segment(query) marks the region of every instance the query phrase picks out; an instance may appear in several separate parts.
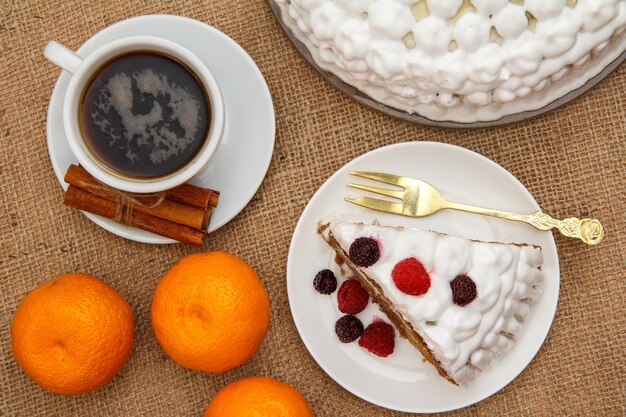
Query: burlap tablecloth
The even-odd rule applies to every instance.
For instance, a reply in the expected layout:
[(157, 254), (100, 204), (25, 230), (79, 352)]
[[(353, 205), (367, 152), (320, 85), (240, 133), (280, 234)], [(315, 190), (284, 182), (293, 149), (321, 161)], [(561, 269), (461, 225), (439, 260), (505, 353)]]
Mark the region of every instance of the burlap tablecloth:
[[(457, 131), (423, 127), (395, 120), (354, 103), (326, 83), (298, 54), (279, 28), (265, 1), (179, 1), (88, 1), (0, 0), (0, 175), (1, 183), (0, 314), (0, 416), (199, 416), (213, 394), (226, 383), (251, 375), (271, 375), (297, 387), (309, 400), (317, 416), (390, 416), (401, 415), (366, 403), (340, 387), (317, 366), (300, 339), (290, 315), (284, 278), (288, 247), (295, 224), (310, 197), (329, 175), (353, 158), (365, 152), (395, 142), (426, 139), (456, 144), (480, 152), (505, 167), (524, 183), (545, 211), (556, 216), (595, 216), (603, 221), (608, 235), (598, 248), (557, 236), (562, 272), (558, 312), (545, 344), (528, 368), (506, 388), (483, 402), (450, 414), (462, 416), (576, 415), (593, 416), (625, 415), (625, 254), (626, 68), (622, 67), (592, 91), (567, 106), (535, 120), (508, 127), (476, 131)], [(267, 79), (275, 103), (277, 124), (276, 148), (268, 175), (252, 202), (230, 223), (210, 236), (203, 250), (227, 250), (243, 258), (257, 270), (271, 296), (271, 328), (259, 352), (243, 366), (223, 374), (208, 374), (181, 369), (163, 353), (154, 337), (149, 318), (151, 297), (158, 278), (180, 257), (196, 250), (182, 245), (154, 246), (127, 241), (101, 229), (80, 214), (61, 205), (62, 193), (49, 162), (45, 133), (46, 107), (59, 70), (43, 58), (42, 51), (47, 41), (54, 38), (75, 49), (93, 34), (120, 19), (151, 13), (179, 14), (207, 22), (229, 35), (249, 52)], [(31, 382), (20, 369), (10, 353), (10, 322), (20, 300), (36, 285), (58, 274), (76, 271), (93, 274), (119, 290), (132, 306), (136, 320), (136, 338), (130, 360), (110, 385), (89, 394), (69, 398), (50, 394)]]

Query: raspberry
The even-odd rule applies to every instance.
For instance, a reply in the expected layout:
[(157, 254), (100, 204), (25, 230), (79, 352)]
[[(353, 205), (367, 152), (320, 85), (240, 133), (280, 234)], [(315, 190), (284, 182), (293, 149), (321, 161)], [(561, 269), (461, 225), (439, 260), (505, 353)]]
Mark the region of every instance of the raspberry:
[(380, 257), (380, 249), (377, 243), (373, 238), (361, 237), (353, 241), (349, 249), (349, 256), (351, 261), (358, 266), (363, 267), (369, 267), (378, 261)]
[(453, 302), (461, 307), (465, 306), (473, 301), (477, 296), (477, 291), (475, 282), (468, 276), (463, 274), (464, 275), (457, 275), (454, 280), (450, 282), (453, 298)]
[(382, 357), (386, 357), (393, 353), (395, 345), (395, 329), (389, 324), (382, 321), (376, 321), (369, 325), (363, 332), (359, 341), (359, 345), (375, 355)]
[(333, 272), (329, 269), (325, 269), (318, 272), (315, 277), (313, 283), (315, 289), (320, 293), (326, 295), (332, 294), (336, 290), (337, 286), (337, 280)]
[(352, 315), (346, 315), (337, 320), (335, 327), (335, 331), (339, 339), (343, 343), (349, 343), (354, 341), (360, 337), (363, 332), (364, 328), (362, 322), (356, 317)]
[(415, 258), (411, 257), (403, 260), (396, 264), (392, 271), (392, 279), (399, 290), (407, 294), (417, 296), (425, 294), (428, 290), (430, 288), (431, 280), (429, 275), (422, 263)]
[(338, 306), (340, 311), (346, 314), (354, 315), (359, 313), (365, 309), (368, 303), (369, 297), (368, 293), (363, 288), (358, 280), (354, 279), (351, 279), (344, 282), (339, 289), (337, 296)]

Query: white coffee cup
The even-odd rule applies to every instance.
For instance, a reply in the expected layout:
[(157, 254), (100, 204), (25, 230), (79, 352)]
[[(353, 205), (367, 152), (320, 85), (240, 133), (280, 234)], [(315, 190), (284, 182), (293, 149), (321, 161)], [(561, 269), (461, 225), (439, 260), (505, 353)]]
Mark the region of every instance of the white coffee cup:
[[(101, 182), (116, 189), (134, 193), (152, 193), (167, 190), (186, 182), (195, 176), (200, 175), (218, 146), (224, 132), (225, 112), (223, 100), (218, 84), (206, 66), (197, 56), (177, 43), (161, 38), (149, 36), (133, 36), (110, 42), (83, 57), (54, 41), (49, 42), (44, 51), (45, 57), (72, 75), (64, 97), (63, 108), (63, 121), (65, 133), (71, 149), (81, 165), (92, 175)], [(210, 103), (210, 120), (208, 136), (194, 158), (179, 169), (170, 174), (154, 178), (134, 178), (120, 174), (103, 163), (92, 153), (83, 137), (79, 124), (79, 108), (83, 94), (96, 72), (115, 57), (133, 52), (155, 52), (171, 57), (181, 62), (191, 70), (203, 85)]]

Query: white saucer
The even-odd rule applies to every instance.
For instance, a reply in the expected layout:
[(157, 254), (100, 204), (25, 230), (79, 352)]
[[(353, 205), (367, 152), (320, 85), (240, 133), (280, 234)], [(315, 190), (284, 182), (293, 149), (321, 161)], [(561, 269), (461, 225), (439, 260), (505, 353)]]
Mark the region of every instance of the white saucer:
[[(408, 142), (380, 148), (351, 161), (328, 179), (310, 200), (295, 229), (288, 256), (287, 277), (288, 296), (293, 317), (301, 337), (312, 356), (331, 378), (354, 394), (367, 401), (388, 408), (406, 412), (426, 413), (447, 411), (467, 406), (487, 398), (511, 382), (531, 361), (543, 343), (549, 331), (557, 306), (560, 276), (557, 250), (552, 233), (539, 231), (529, 225), (448, 210), (420, 219), (414, 219), (361, 209), (344, 201), (347, 196), (356, 197), (365, 193), (346, 188), (352, 170), (389, 172), (425, 180), (437, 188), (447, 197), (455, 201), (529, 214), (540, 207), (522, 184), (503, 168), (485, 157), (460, 147), (435, 142)], [(381, 220), (381, 224), (418, 227), (479, 240), (538, 244), (542, 246), (544, 257), (545, 290), (540, 299), (534, 304), (516, 345), (496, 366), (483, 373), (466, 388), (454, 386), (438, 375), (433, 365), (423, 363), (420, 353), (404, 339), (396, 338), (396, 351), (387, 358), (379, 358), (359, 347), (357, 343), (341, 344), (334, 333), (334, 322), (342, 316), (337, 307), (336, 292), (330, 296), (319, 295), (313, 288), (312, 281), (317, 272), (334, 264), (331, 250), (316, 232), (316, 222), (331, 212), (353, 213), (363, 221)], [(358, 315), (365, 325), (369, 324), (375, 315), (385, 317), (371, 302), (366, 310)]]
[[(213, 211), (208, 232), (216, 230), (236, 216), (249, 202), (259, 187), (269, 167), (274, 146), (275, 132), (274, 110), (269, 90), (261, 72), (248, 54), (233, 40), (213, 27), (192, 19), (169, 15), (147, 15), (133, 18), (119, 22), (97, 33), (78, 49), (79, 55), (86, 55), (105, 43), (126, 36), (147, 35), (158, 36), (179, 43), (203, 59), (215, 77), (222, 91), (226, 108), (227, 121), (225, 134), (216, 151), (209, 162), (208, 174), (201, 179), (195, 179), (190, 183), (222, 191), (219, 206)], [(63, 188), (68, 188), (63, 177), (69, 165), (77, 162), (66, 140), (62, 120), (62, 102), (70, 77), (68, 73), (62, 72), (55, 86), (50, 101), (47, 120), (47, 139), (50, 156), (54, 171)], [(103, 228), (122, 237), (141, 242), (157, 244), (176, 243), (170, 239), (137, 229), (124, 226), (107, 219), (88, 213), (83, 214)]]

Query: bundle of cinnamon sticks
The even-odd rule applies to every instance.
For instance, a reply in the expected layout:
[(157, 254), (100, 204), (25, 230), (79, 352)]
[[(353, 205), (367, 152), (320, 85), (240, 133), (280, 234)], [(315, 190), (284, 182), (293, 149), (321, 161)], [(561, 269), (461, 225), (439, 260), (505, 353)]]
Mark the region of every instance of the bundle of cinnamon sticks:
[[(195, 246), (201, 246), (205, 237), (213, 208), (217, 207), (219, 200), (219, 192), (185, 183), (168, 191), (163, 195), (133, 195), (129, 197), (122, 192), (114, 190), (98, 181), (81, 166), (70, 165), (63, 179), (70, 185), (64, 195), (64, 204), (70, 207), (89, 212), (134, 227)], [(120, 216), (121, 209), (125, 215)]]

